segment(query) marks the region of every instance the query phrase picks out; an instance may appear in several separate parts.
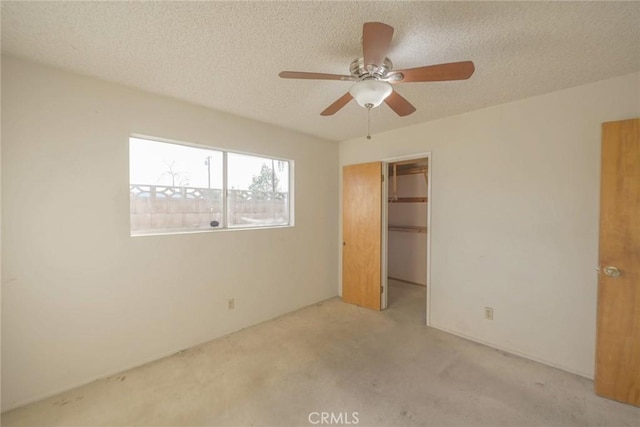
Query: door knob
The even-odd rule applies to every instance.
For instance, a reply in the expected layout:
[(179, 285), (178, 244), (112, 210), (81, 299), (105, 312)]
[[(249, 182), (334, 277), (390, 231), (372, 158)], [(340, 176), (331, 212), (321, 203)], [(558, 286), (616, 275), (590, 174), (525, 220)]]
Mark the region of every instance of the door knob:
[(621, 276), (621, 272), (617, 267), (613, 266), (606, 266), (601, 269), (604, 274), (609, 277), (613, 277), (613, 278)]

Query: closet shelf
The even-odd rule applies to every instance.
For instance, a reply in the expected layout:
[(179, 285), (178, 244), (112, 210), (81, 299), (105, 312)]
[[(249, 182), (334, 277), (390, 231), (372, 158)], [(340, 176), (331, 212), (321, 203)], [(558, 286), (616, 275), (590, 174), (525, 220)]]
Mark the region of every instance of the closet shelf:
[(389, 203), (426, 203), (427, 201), (427, 197), (399, 197), (397, 198), (389, 197), (388, 200)]
[(389, 225), (387, 230), (394, 231), (410, 232), (417, 233), (426, 233), (427, 231), (427, 227), (417, 226), (393, 225)]

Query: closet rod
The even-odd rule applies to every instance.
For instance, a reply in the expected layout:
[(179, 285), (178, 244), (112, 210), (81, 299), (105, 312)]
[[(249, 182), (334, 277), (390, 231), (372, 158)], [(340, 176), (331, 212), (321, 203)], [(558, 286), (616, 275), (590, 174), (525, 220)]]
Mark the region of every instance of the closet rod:
[(399, 197), (395, 198), (393, 197), (389, 197), (388, 201), (390, 202), (388, 203), (426, 203), (427, 201), (427, 197)]
[(387, 230), (394, 231), (410, 232), (417, 233), (424, 233), (428, 232), (426, 227), (418, 226), (411, 226), (393, 225), (389, 225)]

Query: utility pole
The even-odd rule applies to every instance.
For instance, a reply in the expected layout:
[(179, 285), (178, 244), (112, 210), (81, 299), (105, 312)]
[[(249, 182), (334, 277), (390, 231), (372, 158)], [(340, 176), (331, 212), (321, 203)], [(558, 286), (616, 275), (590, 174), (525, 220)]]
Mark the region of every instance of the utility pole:
[(208, 187), (210, 190), (211, 186), (211, 158), (212, 158), (211, 156), (207, 156), (205, 159), (205, 162), (204, 162), (207, 167), (208, 175)]

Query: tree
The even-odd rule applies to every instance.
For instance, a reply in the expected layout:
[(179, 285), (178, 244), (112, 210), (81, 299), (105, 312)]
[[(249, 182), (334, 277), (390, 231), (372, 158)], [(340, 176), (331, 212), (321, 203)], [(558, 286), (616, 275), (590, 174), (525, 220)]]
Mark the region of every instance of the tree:
[(170, 162), (172, 163), (165, 163), (167, 170), (161, 174), (157, 181), (159, 181), (165, 176), (170, 176), (172, 184), (172, 188), (176, 186), (176, 181), (177, 179), (180, 186), (189, 185), (189, 175), (184, 172), (177, 171), (175, 161)]
[(260, 192), (265, 193), (278, 192), (280, 191), (279, 184), (279, 179), (275, 174), (272, 168), (263, 163), (259, 175), (254, 175), (252, 178), (252, 182), (249, 186), (249, 190), (253, 192)]

